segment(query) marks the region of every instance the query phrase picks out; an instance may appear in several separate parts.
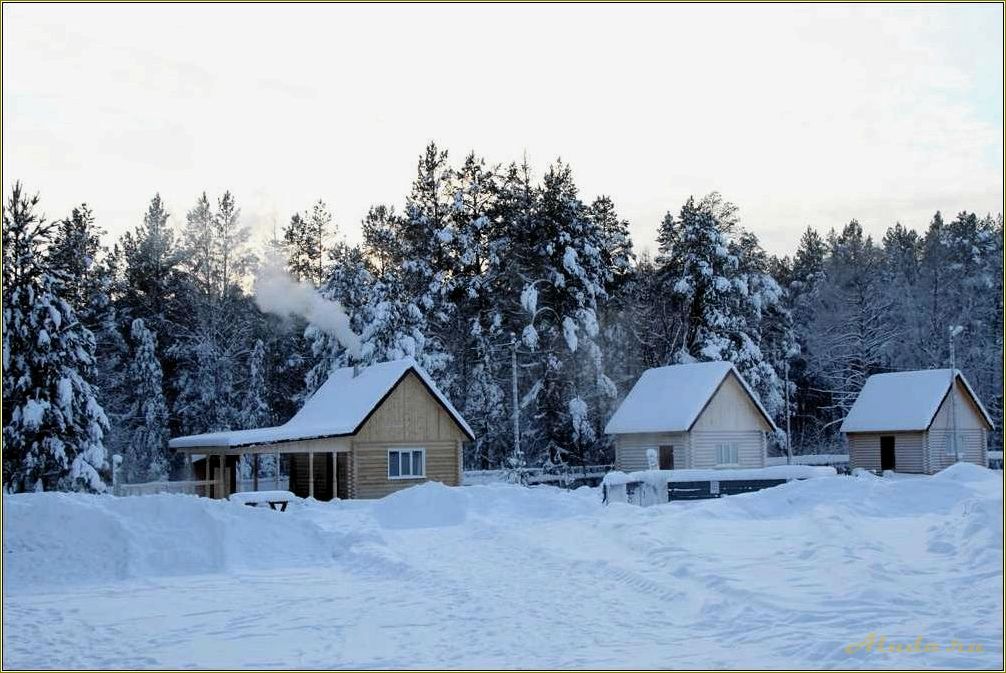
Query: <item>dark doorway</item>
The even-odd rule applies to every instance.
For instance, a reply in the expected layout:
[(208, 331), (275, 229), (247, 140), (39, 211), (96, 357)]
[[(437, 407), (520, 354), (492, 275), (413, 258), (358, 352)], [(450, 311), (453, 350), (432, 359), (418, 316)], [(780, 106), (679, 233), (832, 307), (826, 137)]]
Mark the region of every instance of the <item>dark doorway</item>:
[[(314, 454), (314, 496), (317, 501), (328, 501), (332, 499), (334, 494), (333, 490), (334, 484), (333, 476), (334, 464), (334, 454), (318, 452)], [(310, 492), (309, 475), (310, 458), (308, 454), (303, 453), (290, 454), (290, 489), (296, 496), (307, 498)]]
[(895, 436), (882, 436), (880, 439), (880, 445), (881, 471), (896, 470), (895, 449)]
[(340, 452), (336, 454), (336, 496), (340, 499), (349, 499), (349, 493), (348, 487), (349, 483), (348, 477), (349, 471), (349, 452)]
[(673, 446), (669, 445), (663, 445), (659, 447), (659, 469), (664, 470), (670, 470), (674, 469), (674, 463)]

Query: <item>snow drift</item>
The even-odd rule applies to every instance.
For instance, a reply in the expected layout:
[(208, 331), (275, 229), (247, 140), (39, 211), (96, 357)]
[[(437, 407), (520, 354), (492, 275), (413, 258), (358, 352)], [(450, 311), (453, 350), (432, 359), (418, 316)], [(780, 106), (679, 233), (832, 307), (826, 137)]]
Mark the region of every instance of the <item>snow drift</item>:
[(327, 562), (344, 541), (343, 535), (322, 532), (311, 520), (265, 509), (240, 506), (234, 503), (180, 495), (156, 495), (124, 498), (64, 493), (4, 495), (4, 533), (3, 540), (5, 589), (14, 592), (28, 587), (84, 584), (154, 576), (185, 575), (294, 566)]
[(373, 514), (382, 527), (390, 529), (400, 529), (438, 527), (463, 524), (467, 517), (467, 497), (458, 489), (445, 486), (437, 482), (428, 482), (392, 494), (374, 503)]

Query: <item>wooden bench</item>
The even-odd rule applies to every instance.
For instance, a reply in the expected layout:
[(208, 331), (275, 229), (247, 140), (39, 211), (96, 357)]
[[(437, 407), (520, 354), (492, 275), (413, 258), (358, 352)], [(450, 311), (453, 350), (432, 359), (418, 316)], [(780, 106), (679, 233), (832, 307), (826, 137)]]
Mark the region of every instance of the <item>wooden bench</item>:
[(267, 505), (274, 510), (285, 511), (288, 505), (296, 496), (292, 493), (288, 491), (253, 491), (236, 493), (229, 496), (230, 501), (243, 504), (247, 506), (255, 507), (261, 505)]

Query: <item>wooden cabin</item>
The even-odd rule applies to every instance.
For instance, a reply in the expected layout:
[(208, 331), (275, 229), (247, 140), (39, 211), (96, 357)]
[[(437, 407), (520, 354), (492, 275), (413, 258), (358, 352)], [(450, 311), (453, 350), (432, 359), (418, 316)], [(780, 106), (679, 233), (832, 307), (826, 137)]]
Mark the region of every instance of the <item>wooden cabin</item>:
[(992, 419), (960, 370), (938, 369), (879, 374), (869, 377), (841, 427), (847, 442), (851, 468), (863, 468), (875, 471), (893, 470), (899, 472), (933, 474), (960, 460), (988, 467), (987, 434), (993, 427)]
[(767, 433), (776, 431), (776, 426), (756, 396), (730, 362), (702, 362), (649, 369), (639, 379), (607, 424), (604, 432), (615, 436), (615, 469), (627, 472), (649, 469), (648, 450), (653, 449), (657, 453), (659, 469), (721, 469), (766, 467)]
[(289, 456), (290, 490), (299, 496), (327, 500), (337, 498), (378, 498), (428, 479), (455, 486), (461, 483), (463, 443), (475, 439), (469, 426), (422, 368), (411, 357), (360, 368), (337, 369), (288, 423), (274, 427), (208, 433), (170, 439), (170, 448), (188, 455), (196, 470), (219, 483), (212, 489), (213, 497), (227, 497), (234, 488), (233, 473), (238, 455), (285, 454)]

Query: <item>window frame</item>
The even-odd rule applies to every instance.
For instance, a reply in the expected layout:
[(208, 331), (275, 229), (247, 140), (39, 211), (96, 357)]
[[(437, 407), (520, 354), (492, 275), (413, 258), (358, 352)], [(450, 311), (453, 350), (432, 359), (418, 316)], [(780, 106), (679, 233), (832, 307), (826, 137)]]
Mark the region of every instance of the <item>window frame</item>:
[(958, 454), (954, 449), (954, 440), (955, 438), (961, 456), (965, 456), (965, 450), (967, 446), (967, 436), (966, 431), (958, 429), (956, 433), (951, 430), (946, 431), (944, 442), (944, 456), (955, 456)]
[[(388, 480), (396, 481), (399, 480), (419, 480), (426, 479), (426, 447), (388, 447), (387, 452), (386, 471)], [(422, 474), (412, 474), (415, 463), (415, 454), (419, 452), (421, 459)], [(409, 474), (402, 474), (402, 455), (408, 455)], [(392, 454), (396, 454), (397, 466), (398, 475), (392, 475)]]
[[(740, 467), (739, 456), (739, 445), (735, 442), (725, 442), (716, 444), (716, 467)], [(734, 458), (734, 462), (721, 462), (721, 449), (726, 449), (728, 459), (729, 458)]]

